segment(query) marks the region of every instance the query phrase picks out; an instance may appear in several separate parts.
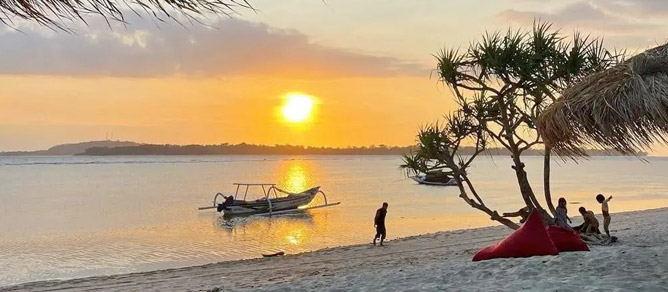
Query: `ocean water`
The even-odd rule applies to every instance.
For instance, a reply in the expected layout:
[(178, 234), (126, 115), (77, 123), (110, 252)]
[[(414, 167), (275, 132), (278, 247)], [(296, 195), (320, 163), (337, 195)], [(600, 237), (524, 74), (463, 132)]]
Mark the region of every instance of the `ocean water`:
[[(279, 251), (294, 253), (344, 245), (370, 242), (374, 235), (373, 216), (383, 202), (389, 202), (387, 225), (389, 239), (439, 231), (493, 225), (486, 215), (469, 207), (458, 196), (457, 187), (435, 187), (418, 185), (403, 175), (399, 156), (134, 156), (130, 157), (0, 157), (0, 286), (32, 281), (102, 275), (170, 268), (257, 257), (264, 253)], [(653, 157), (642, 160), (622, 157), (601, 157), (579, 162), (555, 160), (552, 169), (552, 192), (555, 199), (562, 196), (570, 200), (569, 213), (574, 216), (580, 205), (600, 211), (593, 197), (599, 192), (615, 196), (609, 204), (612, 212), (668, 207), (668, 159)], [(215, 192), (235, 192), (234, 182), (274, 182), (284, 189), (297, 192), (319, 184), (331, 201), (341, 201), (339, 206), (313, 210), (305, 214), (268, 217), (223, 218), (213, 210), (198, 211), (197, 207), (210, 205)], [(522, 205), (508, 157), (480, 157), (471, 170), (472, 179), (487, 205), (501, 212), (517, 210)], [(526, 157), (526, 165), (536, 193), (542, 195), (542, 157)], [(259, 193), (251, 191), (249, 198)]]

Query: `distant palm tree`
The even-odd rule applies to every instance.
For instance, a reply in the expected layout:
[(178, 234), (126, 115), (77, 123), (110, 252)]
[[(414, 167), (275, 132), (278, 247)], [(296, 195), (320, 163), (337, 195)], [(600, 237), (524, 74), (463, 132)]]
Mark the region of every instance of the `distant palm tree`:
[(235, 13), (237, 9), (254, 9), (246, 0), (0, 0), (0, 21), (6, 25), (12, 26), (17, 18), (36, 22), (41, 25), (66, 30), (68, 22), (81, 22), (86, 23), (86, 16), (95, 15), (101, 16), (106, 20), (125, 22), (125, 13), (138, 14), (143, 11), (149, 16), (159, 20), (168, 19), (175, 19), (176, 15), (183, 16), (190, 21), (198, 21), (195, 16), (210, 14), (211, 15), (229, 15)]

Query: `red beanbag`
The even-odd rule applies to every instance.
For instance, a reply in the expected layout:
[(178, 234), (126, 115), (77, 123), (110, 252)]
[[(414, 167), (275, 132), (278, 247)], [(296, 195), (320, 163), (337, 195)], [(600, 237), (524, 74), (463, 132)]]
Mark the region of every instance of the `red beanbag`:
[(548, 232), (552, 241), (558, 250), (559, 252), (578, 251), (589, 251), (587, 244), (583, 241), (575, 231), (569, 230), (562, 227), (554, 226), (548, 226)]
[(547, 255), (557, 255), (559, 251), (551, 239), (540, 215), (534, 211), (529, 216), (526, 222), (518, 229), (501, 241), (480, 251), (474, 256), (473, 261), (479, 261), (497, 258), (518, 257), (525, 257)]

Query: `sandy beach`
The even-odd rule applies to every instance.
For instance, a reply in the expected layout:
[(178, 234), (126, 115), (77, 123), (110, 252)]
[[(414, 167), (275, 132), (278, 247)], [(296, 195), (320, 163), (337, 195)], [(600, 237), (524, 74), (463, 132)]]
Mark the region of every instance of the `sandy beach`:
[(668, 229), (665, 223), (668, 219), (668, 208), (614, 214), (611, 232), (619, 238), (619, 242), (611, 246), (590, 246), (592, 252), (574, 252), (551, 256), (471, 262), (474, 252), (499, 240), (511, 231), (502, 226), (444, 232), (392, 240), (384, 247), (361, 245), (331, 248), (313, 252), (274, 258), (267, 258), (219, 263), (193, 267), (59, 281), (42, 281), (1, 288), (2, 291), (43, 291), (66, 290), (80, 291), (99, 290), (166, 291), (444, 291), (519, 291), (668, 291)]

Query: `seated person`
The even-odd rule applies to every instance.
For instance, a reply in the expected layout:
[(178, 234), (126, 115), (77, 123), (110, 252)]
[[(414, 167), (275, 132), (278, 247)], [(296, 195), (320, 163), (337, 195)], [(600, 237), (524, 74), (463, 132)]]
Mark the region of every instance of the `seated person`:
[(234, 204), (234, 200), (235, 201), (233, 196), (231, 195), (227, 197), (224, 203), (224, 204), (227, 208), (227, 206), (232, 206)]
[(569, 230), (573, 230), (572, 229), (568, 223), (572, 223), (571, 219), (568, 217), (567, 213), (567, 209), (566, 205), (567, 203), (565, 198), (560, 198), (558, 201), (558, 205), (556, 209), (555, 210), (555, 225)]
[(503, 213), (502, 216), (505, 217), (521, 217), (520, 222), (520, 223), (524, 223), (526, 221), (532, 210), (532, 208), (527, 206), (524, 207), (515, 212), (509, 213)]
[(217, 210), (220, 212), (227, 209), (234, 204), (234, 198), (231, 194), (230, 196), (226, 197), (224, 202), (222, 204), (218, 204)]
[(575, 229), (583, 233), (596, 233), (596, 234), (600, 233), (599, 228), (599, 223), (597, 219), (592, 211), (587, 211), (583, 206), (578, 209), (584, 220), (584, 222), (582, 225), (575, 227)]

